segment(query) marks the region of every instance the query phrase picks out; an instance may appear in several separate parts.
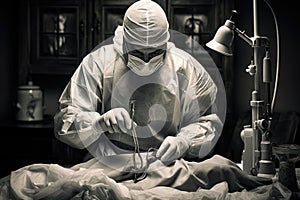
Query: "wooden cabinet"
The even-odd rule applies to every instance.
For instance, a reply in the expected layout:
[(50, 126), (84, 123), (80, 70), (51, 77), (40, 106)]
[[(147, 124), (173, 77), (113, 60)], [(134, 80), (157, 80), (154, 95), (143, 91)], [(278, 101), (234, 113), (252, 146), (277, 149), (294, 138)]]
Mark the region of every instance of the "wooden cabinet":
[(2, 138), (0, 141), (0, 161), (1, 165), (0, 170), (0, 178), (10, 174), (10, 172), (18, 169), (27, 165), (40, 163), (47, 164), (59, 164), (63, 166), (71, 166), (83, 162), (84, 157), (87, 153), (87, 151), (73, 148), (57, 140), (54, 135), (53, 126), (53, 121), (51, 116), (45, 116), (43, 121), (29, 122), (25, 122), (13, 120), (0, 121), (0, 127)]
[(20, 13), (24, 13), (23, 18), (20, 19), (21, 30), (20, 35), (20, 71), (23, 72), (20, 76), (21, 82), (25, 82), (26, 76), (32, 73), (57, 73), (61, 74), (66, 73), (70, 73), (83, 57), (86, 53), (88, 43), (87, 38), (87, 22), (88, 16), (87, 12), (88, 4), (86, 0), (72, 0), (58, 1), (60, 0), (48, 1), (29, 0), (22, 3), (20, 7)]
[(69, 65), (73, 65), (79, 62), (79, 60), (86, 54), (86, 28), (85, 30), (86, 22), (86, 2), (83, 0), (74, 0), (72, 1), (30, 1), (30, 7), (31, 11), (30, 16), (30, 30), (31, 38), (30, 42), (31, 46), (31, 53), (30, 57), (31, 71), (36, 72), (45, 72), (52, 71), (53, 68), (63, 68)]
[(42, 122), (36, 122), (32, 123), (24, 122), (20, 122), (11, 120), (9, 121), (1, 121), (0, 124), (2, 138), (0, 142), (0, 148), (1, 152), (0, 157), (0, 161), (1, 165), (0, 172), (1, 177), (8, 175), (12, 171), (29, 164), (38, 163), (49, 163), (53, 162), (52, 146), (51, 142), (54, 137), (53, 130), (52, 132), (53, 125), (51, 120), (46, 120)]

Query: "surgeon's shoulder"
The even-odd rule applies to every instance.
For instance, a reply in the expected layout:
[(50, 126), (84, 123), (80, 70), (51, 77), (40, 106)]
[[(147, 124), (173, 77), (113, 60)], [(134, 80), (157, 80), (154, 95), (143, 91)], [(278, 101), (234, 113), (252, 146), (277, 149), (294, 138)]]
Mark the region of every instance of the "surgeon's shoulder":
[(103, 68), (108, 65), (108, 64), (116, 59), (117, 53), (113, 47), (113, 45), (111, 44), (106, 44), (108, 45), (99, 46), (95, 47), (92, 51), (83, 58), (82, 63), (87, 66), (91, 66), (96, 67)]
[(172, 64), (179, 70), (185, 69), (191, 67), (202, 67), (200, 63), (196, 61), (196, 59), (190, 54), (182, 49), (177, 47), (172, 43), (168, 45), (168, 47), (167, 56), (169, 64)]
[(174, 43), (170, 42), (168, 42), (168, 47), (167, 49), (171, 57), (172, 56), (174, 59), (185, 60), (191, 55), (189, 54), (185, 51), (181, 49), (176, 46), (175, 45)]

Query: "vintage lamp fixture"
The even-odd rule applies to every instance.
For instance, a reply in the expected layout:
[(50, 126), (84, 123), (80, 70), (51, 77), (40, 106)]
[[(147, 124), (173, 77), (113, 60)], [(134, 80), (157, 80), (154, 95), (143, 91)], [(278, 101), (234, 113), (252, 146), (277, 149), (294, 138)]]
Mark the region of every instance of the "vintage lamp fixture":
[[(258, 35), (257, 14), (257, 0), (253, 0), (254, 29), (254, 33), (253, 37), (249, 37), (245, 32), (238, 29), (235, 25), (235, 19), (238, 13), (234, 10), (232, 12), (232, 16), (226, 20), (225, 24), (218, 29), (213, 39), (205, 45), (215, 51), (227, 56), (231, 56), (233, 55), (231, 47), (235, 33), (253, 48), (253, 59), (246, 70), (250, 75), (254, 77), (254, 89), (252, 92), (252, 98), (250, 102), (252, 113), (252, 124), (244, 127), (244, 129), (241, 133), (241, 136), (244, 142), (244, 148), (242, 158), (243, 171), (250, 174), (265, 177), (274, 177), (276, 172), (275, 169), (274, 157), (272, 153), (272, 145), (270, 141), (270, 127), (272, 116), (272, 111), (270, 99), (271, 66), (271, 60), (269, 54), (269, 49), (270, 45), (269, 38)], [(261, 77), (267, 88), (267, 98), (265, 103), (260, 97), (260, 92)], [(265, 113), (261, 114), (263, 106), (266, 106)]]

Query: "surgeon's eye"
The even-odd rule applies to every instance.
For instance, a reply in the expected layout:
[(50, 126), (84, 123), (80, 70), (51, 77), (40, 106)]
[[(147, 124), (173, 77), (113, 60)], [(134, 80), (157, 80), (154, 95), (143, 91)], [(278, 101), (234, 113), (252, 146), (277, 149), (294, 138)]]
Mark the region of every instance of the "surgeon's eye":
[(130, 51), (129, 54), (130, 54), (139, 58), (146, 62), (149, 62), (152, 58), (165, 52), (165, 50), (163, 49), (157, 49), (157, 50), (150, 52), (144, 52), (137, 50)]
[(156, 51), (149, 53), (149, 55), (150, 59), (151, 59), (156, 56), (164, 53), (166, 51), (163, 49), (157, 49)]
[(134, 51), (130, 51), (128, 54), (132, 55), (141, 59), (145, 61), (144, 58), (144, 53), (140, 52), (142, 51), (136, 50), (132, 50)]

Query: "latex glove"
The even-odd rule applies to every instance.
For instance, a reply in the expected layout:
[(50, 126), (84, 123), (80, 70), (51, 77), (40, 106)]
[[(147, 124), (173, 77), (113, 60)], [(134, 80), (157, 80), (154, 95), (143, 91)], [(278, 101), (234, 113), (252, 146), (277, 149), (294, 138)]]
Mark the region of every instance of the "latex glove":
[(123, 133), (121, 132), (126, 133), (130, 130), (131, 130), (132, 125), (132, 121), (129, 114), (126, 109), (122, 108), (115, 108), (108, 111), (102, 115), (94, 121), (93, 125), (95, 129), (103, 132), (107, 131), (110, 133), (114, 133), (116, 132)]
[(159, 148), (156, 154), (156, 157), (161, 160), (164, 164), (168, 165), (172, 163), (183, 156), (189, 148), (191, 143), (187, 138), (177, 136), (167, 136)]

